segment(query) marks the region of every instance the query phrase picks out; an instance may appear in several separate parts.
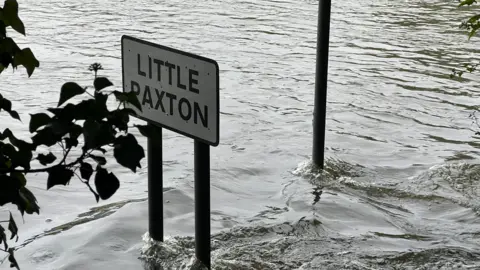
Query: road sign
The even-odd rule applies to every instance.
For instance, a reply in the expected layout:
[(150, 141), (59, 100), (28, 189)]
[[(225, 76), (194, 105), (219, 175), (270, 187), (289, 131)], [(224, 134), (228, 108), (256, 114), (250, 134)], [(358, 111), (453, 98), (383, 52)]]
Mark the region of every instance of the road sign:
[(219, 142), (219, 69), (217, 61), (124, 35), (121, 42), (122, 49), (123, 92), (135, 92), (142, 107), (142, 113), (131, 105), (127, 106), (136, 111), (138, 117), (212, 146), (217, 146)]

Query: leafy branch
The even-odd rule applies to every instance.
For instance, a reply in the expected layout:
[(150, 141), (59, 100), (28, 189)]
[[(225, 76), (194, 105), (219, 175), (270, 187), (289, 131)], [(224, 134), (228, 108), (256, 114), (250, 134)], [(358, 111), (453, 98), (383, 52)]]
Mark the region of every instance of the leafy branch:
[[(469, 33), (468, 37), (469, 39), (474, 36), (480, 27), (480, 14), (476, 14), (476, 15), (471, 16), (466, 20), (461, 23), (460, 28), (463, 29), (467, 30)], [(458, 0), (459, 2), (458, 8), (459, 7), (466, 6), (470, 6), (479, 3), (475, 0)]]
[[(459, 27), (461, 29), (467, 30), (468, 36), (468, 40), (475, 36), (480, 28), (480, 14), (476, 14), (469, 17), (466, 20), (462, 21)], [(452, 69), (452, 72), (449, 77), (452, 79), (457, 77), (460, 78), (465, 72), (472, 73), (477, 70), (479, 63), (465, 63), (462, 69), (455, 69), (457, 68)], [(458, 7), (471, 6), (478, 3), (476, 0), (458, 0)]]
[[(103, 91), (114, 86), (108, 78), (99, 76), (98, 72), (104, 69), (100, 63), (93, 63), (88, 69), (94, 73), (93, 94), (87, 91), (88, 87), (83, 87), (74, 82), (68, 82), (62, 85), (57, 107), (47, 108), (46, 112), (31, 114), (28, 128), (31, 134), (29, 141), (19, 139), (8, 127), (0, 133), (0, 207), (10, 204), (16, 205), (22, 217), (26, 214), (41, 213), (36, 197), (27, 187), (27, 175), (34, 173), (47, 173), (47, 190), (59, 185), (67, 186), (75, 175), (94, 195), (97, 201), (110, 199), (120, 187), (120, 182), (114, 173), (104, 168), (107, 163), (106, 155), (109, 150), (113, 150), (113, 157), (117, 163), (135, 173), (145, 155), (143, 147), (139, 145), (134, 135), (129, 132), (130, 116), (136, 112), (125, 105), (133, 106), (141, 111), (141, 107), (135, 92)], [(16, 0), (5, 0), (3, 7), (0, 7), (0, 73), (11, 66), (15, 71), (20, 65), (25, 68), (29, 78), (40, 64), (29, 48), (21, 49), (7, 33), (9, 27), (25, 36), (25, 27), (18, 14), (18, 4)], [(12, 240), (18, 241), (18, 229), (11, 212), (9, 219), (0, 221), (0, 247), (0, 251), (7, 253), (10, 267), (20, 269), (14, 255), (15, 248), (10, 247), (8, 242)], [(18, 112), (12, 109), (12, 102), (0, 93), (0, 112), (7, 112), (13, 119), (20, 120)], [(134, 125), (142, 135), (155, 139), (159, 138), (154, 127), (145, 125)], [(114, 97), (119, 104), (113, 111), (108, 108), (107, 102), (110, 97)], [(59, 159), (49, 148), (61, 146), (62, 155)], [(32, 168), (30, 163), (37, 160), (43, 167)], [(49, 149), (47, 155), (38, 150), (40, 146)], [(69, 157), (73, 152), (80, 153), (72, 161)], [(68, 102), (74, 98), (83, 97), (87, 97), (76, 102)]]
[[(18, 139), (9, 128), (0, 133), (0, 206), (10, 203), (15, 204), (22, 215), (27, 214), (39, 213), (40, 208), (34, 195), (26, 186), (27, 182), (26, 175), (33, 173), (48, 173), (47, 190), (59, 185), (68, 185), (74, 175), (82, 181), (94, 195), (97, 201), (109, 199), (120, 187), (120, 183), (116, 175), (103, 167), (108, 163), (105, 157), (108, 149), (113, 149), (113, 154), (117, 163), (135, 172), (137, 168), (141, 168), (140, 162), (145, 156), (143, 147), (139, 145), (135, 137), (128, 132), (129, 117), (134, 111), (124, 106), (128, 103), (142, 110), (135, 93), (126, 93), (115, 91), (105, 94), (100, 91), (113, 85), (106, 77), (97, 77), (94, 81), (95, 92), (92, 98), (85, 99), (75, 104), (67, 101), (86, 92), (84, 88), (75, 83), (67, 82), (61, 88), (59, 101), (57, 107), (47, 109), (48, 113), (31, 114), (29, 129), (32, 134), (31, 142)], [(3, 251), (8, 253), (11, 266), (20, 269), (14, 257), (14, 249), (8, 247), (5, 229), (0, 224), (0, 239), (4, 246)], [(59, 159), (51, 151), (46, 154), (36, 152), (39, 146), (52, 147), (59, 144), (63, 150), (63, 156)], [(121, 105), (114, 110), (109, 110), (106, 105), (108, 97), (114, 95)], [(81, 153), (77, 158), (69, 162), (67, 160), (73, 149), (81, 147)], [(45, 167), (31, 168), (30, 163), (35, 159)], [(8, 228), (16, 228), (15, 222), (12, 217), (9, 221)], [(136, 125), (143, 135), (148, 126)], [(16, 236), (16, 230), (10, 230), (12, 237)], [(90, 181), (93, 175), (95, 190)]]

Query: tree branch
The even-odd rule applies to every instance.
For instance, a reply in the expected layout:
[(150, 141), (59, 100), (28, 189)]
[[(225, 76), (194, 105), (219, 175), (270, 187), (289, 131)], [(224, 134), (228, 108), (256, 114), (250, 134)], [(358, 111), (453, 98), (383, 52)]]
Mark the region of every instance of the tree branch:
[[(28, 169), (30, 170), (22, 169), (24, 170), (12, 169), (14, 170), (9, 169), (5, 170), (6, 169), (0, 169), (0, 174), (5, 173), (10, 173), (14, 172), (23, 173), (30, 173), (47, 172), (52, 169), (59, 166), (63, 163), (65, 163), (65, 161), (71, 149), (72, 148), (69, 148), (66, 154), (58, 164), (49, 167), (36, 169)], [(78, 158), (74, 161), (64, 165), (64, 166), (69, 167), (70, 167), (79, 163), (87, 156), (87, 153), (83, 152), (79, 158)]]
[(85, 93), (94, 98), (96, 97), (87, 91), (88, 87), (85, 87)]
[(70, 148), (68, 148), (64, 154), (64, 156), (62, 160), (59, 164), (64, 163), (65, 165), (65, 161), (67, 157), (71, 150), (71, 146)]

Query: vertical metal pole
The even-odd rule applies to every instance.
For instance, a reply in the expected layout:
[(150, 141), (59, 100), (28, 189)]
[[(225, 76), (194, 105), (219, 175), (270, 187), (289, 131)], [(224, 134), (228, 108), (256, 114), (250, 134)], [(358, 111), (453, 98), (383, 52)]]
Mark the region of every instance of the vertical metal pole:
[(208, 269), (211, 269), (210, 250), (211, 252), (210, 233), (210, 153), (210, 146), (204, 143), (195, 140), (194, 145), (194, 175), (195, 197), (195, 250), (196, 258), (202, 262)]
[(154, 140), (149, 138), (147, 143), (148, 175), (148, 195), (149, 217), (149, 233), (152, 238), (157, 241), (163, 241), (163, 170), (162, 137), (162, 128), (149, 123), (148, 125), (152, 128), (158, 129), (156, 133), (161, 137)]
[(329, 39), (331, 4), (331, 0), (319, 0), (317, 35), (317, 53), (316, 66), (315, 89), (314, 114), (313, 125), (313, 153), (312, 157), (314, 164), (323, 169), (324, 161), (325, 135), (326, 110), (327, 100), (327, 86), (328, 64)]

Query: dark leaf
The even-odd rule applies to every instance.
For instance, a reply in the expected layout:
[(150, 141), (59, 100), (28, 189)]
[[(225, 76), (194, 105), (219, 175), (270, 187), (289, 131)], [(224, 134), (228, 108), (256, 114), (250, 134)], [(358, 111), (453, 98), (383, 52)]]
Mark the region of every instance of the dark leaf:
[(61, 140), (61, 136), (57, 135), (54, 131), (52, 127), (48, 126), (38, 131), (37, 132), (32, 138), (33, 144), (36, 146), (42, 145), (50, 146), (54, 145)]
[(0, 174), (0, 181), (1, 185), (0, 192), (0, 206), (2, 206), (8, 203), (12, 203), (15, 204), (17, 200), (18, 196), (19, 189), (23, 186), (20, 180), (17, 179), (11, 176), (4, 174)]
[(45, 113), (39, 113), (35, 114), (31, 114), (30, 124), (29, 125), (29, 129), (30, 133), (32, 133), (36, 131), (37, 129), (50, 123), (51, 119), (52, 120), (50, 116)]
[(115, 91), (113, 92), (118, 101), (123, 102), (125, 102), (130, 104), (137, 108), (140, 111), (142, 111), (142, 108), (139, 100), (137, 96), (134, 91), (128, 92), (123, 92)]
[(103, 93), (97, 92), (95, 92), (94, 95), (95, 100), (98, 104), (98, 106), (102, 108), (106, 108), (106, 103), (108, 99), (108, 95)]
[(99, 132), (100, 128), (100, 124), (97, 122), (93, 120), (86, 120), (84, 123), (83, 127), (83, 131), (84, 139), (85, 149), (91, 149), (95, 146), (96, 142), (96, 137)]
[(10, 116), (15, 119), (21, 121), (20, 117), (18, 113), (18, 112), (12, 110), (12, 111), (9, 112)]
[(4, 247), (5, 251), (6, 250), (8, 249), (7, 236), (6, 238), (5, 230), (1, 224), (0, 227), (0, 243), (1, 245), (3, 241)]
[(11, 240), (16, 236), (17, 237), (16, 241), (18, 241), (18, 228), (15, 222), (11, 213), (10, 212), (9, 225), (8, 223), (8, 228), (11, 233), (10, 241)]
[(18, 209), (21, 213), (23, 216), (26, 211), (27, 214), (31, 214), (35, 213), (39, 214), (39, 207), (36, 199), (32, 192), (25, 187), (22, 187), (19, 191), (19, 198), (17, 202), (16, 202)]
[(126, 102), (128, 99), (127, 95), (126, 94), (126, 93), (118, 91), (113, 91), (113, 93), (115, 96), (117, 100), (117, 101), (122, 102)]
[[(30, 164), (32, 157), (32, 153), (33, 145), (29, 144), (22, 140), (17, 139), (9, 129), (6, 129), (2, 135), (9, 139), (12, 144), (0, 144), (0, 151), (4, 156), (9, 158), (11, 163), (10, 162), (10, 167), (13, 168), (20, 166), (28, 170), (30, 169)], [(16, 150), (15, 145), (18, 149), (18, 151)]]
[(108, 110), (106, 106), (106, 95), (102, 94), (97, 94), (97, 99), (90, 99), (81, 101), (79, 104), (75, 105), (75, 114), (74, 116), (76, 120), (100, 120), (104, 118), (107, 114)]
[(54, 120), (47, 126), (52, 129), (53, 134), (54, 133), (57, 138), (60, 138), (67, 134), (69, 131), (70, 126), (74, 124), (70, 122), (65, 122), (57, 120)]
[(9, 55), (9, 58), (12, 59), (12, 58), (17, 52), (21, 51), (21, 50), (14, 40), (10, 37), (8, 37), (0, 41), (0, 43), (2, 46), (2, 50), (1, 51)]
[[(0, 169), (5, 171), (11, 167), (11, 162), (10, 158), (4, 155), (0, 155)], [(0, 142), (0, 149), (2, 148), (4, 144)]]
[(103, 157), (90, 154), (89, 157), (93, 159), (95, 161), (100, 165), (105, 165), (107, 162), (105, 158)]
[[(58, 117), (58, 116), (62, 111), (65, 108), (49, 108), (46, 110), (52, 113), (56, 116)], [(72, 104), (67, 104), (67, 106), (70, 105), (74, 105)]]
[(96, 91), (100, 91), (105, 88), (111, 86), (113, 86), (113, 83), (105, 77), (96, 77), (94, 81), (94, 87)]
[(80, 173), (82, 178), (88, 181), (93, 173), (93, 168), (89, 163), (83, 162), (82, 161), (80, 168)]
[(460, 7), (466, 5), (471, 5), (476, 2), (474, 1), (476, 0), (461, 0), (459, 6)]
[(136, 94), (132, 91), (127, 93), (127, 102), (134, 106), (140, 111), (142, 111), (142, 108), (139, 100)]
[(32, 157), (32, 152), (28, 150), (23, 150), (17, 151), (13, 145), (9, 144), (3, 144), (1, 150), (3, 155), (8, 158), (9, 164), (9, 168), (14, 169), (20, 166), (27, 170), (31, 169), (30, 168), (30, 164)]
[(108, 115), (109, 111), (106, 104), (108, 99), (108, 95), (103, 93), (97, 92), (95, 92), (94, 95), (95, 102), (91, 112), (93, 112), (90, 116), (90, 118), (101, 120), (105, 118)]
[(83, 100), (79, 103), (75, 105), (74, 119), (79, 120), (88, 120), (86, 119), (92, 120), (101, 119), (101, 117), (97, 117), (97, 115), (94, 111), (95, 107), (95, 100), (93, 99), (86, 99), (88, 100)]
[(18, 151), (18, 154), (12, 162), (13, 165), (11, 166), (14, 168), (18, 166), (20, 166), (27, 170), (30, 170), (30, 163), (33, 157), (33, 155), (32, 151), (25, 149), (20, 149), (22, 150)]
[(475, 23), (479, 21), (480, 19), (480, 14), (476, 14), (478, 15), (475, 15), (471, 17), (467, 20), (467, 22), (473, 24), (471, 23)]
[(62, 108), (48, 108), (47, 110), (55, 115), (53, 119), (60, 122), (65, 123), (70, 123), (74, 120), (76, 115), (78, 112), (78, 110), (74, 104), (69, 103)]
[(71, 98), (77, 95), (83, 94), (86, 91), (76, 83), (72, 82), (68, 82), (64, 84), (61, 89), (60, 98), (57, 106), (59, 106)]
[(10, 21), (10, 26), (16, 31), (22, 34), (22, 35), (26, 35), (25, 30), (24, 24), (23, 23), (19, 17), (16, 18), (11, 20)]
[(69, 148), (76, 147), (78, 144), (78, 138), (81, 133), (82, 135), (83, 129), (80, 125), (74, 124), (70, 126), (69, 131), (69, 135), (68, 137), (64, 139), (66, 144), (66, 147)]
[(89, 150), (90, 149), (95, 149), (102, 146), (113, 143), (115, 139), (115, 132), (111, 126), (111, 125), (106, 122), (99, 123), (91, 120), (86, 120), (84, 124), (83, 132), (85, 140), (85, 149)]
[(12, 104), (11, 101), (5, 98), (2, 98), (1, 101), (1, 109), (6, 110), (4, 111), (10, 112), (12, 108)]
[(134, 172), (136, 172), (136, 167), (141, 168), (140, 160), (145, 157), (144, 151), (143, 147), (139, 145), (135, 137), (131, 134), (127, 134), (127, 135), (116, 138), (114, 146), (114, 156), (119, 164), (130, 169)]
[(45, 166), (54, 162), (57, 158), (53, 153), (49, 152), (47, 155), (43, 154), (39, 154), (37, 157), (37, 158), (42, 165)]
[(107, 170), (99, 166), (98, 168), (97, 166), (97, 172), (95, 178), (95, 186), (97, 191), (99, 195), (102, 200), (106, 200), (110, 198), (118, 189), (120, 185), (120, 183), (117, 177), (112, 173), (107, 172)]
[(22, 65), (26, 68), (29, 78), (33, 73), (35, 69), (36, 68), (40, 66), (39, 62), (34, 55), (30, 48), (25, 48), (15, 54), (14, 64), (15, 66)]
[(1, 46), (2, 50), (1, 51), (5, 53), (10, 59), (10, 63), (12, 58), (17, 52), (21, 51), (21, 50), (14, 40), (12, 38), (8, 37), (0, 41)]
[(6, 26), (10, 26), (15, 30), (23, 35), (25, 35), (25, 29), (23, 23), (19, 17), (18, 16), (18, 4), (16, 0), (5, 0), (4, 6), (3, 9), (3, 20), (6, 24)]
[(64, 139), (65, 141), (66, 147), (69, 148), (77, 147), (78, 145), (78, 139), (70, 138), (68, 137)]
[(5, 156), (6, 157), (11, 160), (16, 158), (18, 154), (18, 152), (15, 147), (11, 144), (3, 144), (1, 148), (1, 154)]
[(72, 138), (78, 138), (83, 131), (83, 129), (80, 125), (74, 124), (69, 127), (69, 137)]
[(110, 123), (115, 126), (120, 130), (122, 131), (126, 131), (128, 130), (129, 116), (129, 111), (124, 109), (119, 109), (121, 110), (115, 110), (111, 112), (110, 113), (107, 118), (109, 123)]
[(20, 172), (13, 172), (11, 173), (11, 177), (12, 177), (17, 180), (19, 185), (21, 186), (19, 187), (24, 187), (26, 185), (27, 181), (24, 174)]
[(12, 118), (19, 120), (20, 120), (20, 116), (19, 116), (18, 112), (12, 110), (12, 105), (11, 101), (7, 99), (2, 97), (0, 100), (0, 108), (6, 111), (10, 114)]
[(30, 143), (28, 143), (15, 137), (10, 129), (9, 130), (8, 128), (4, 130), (3, 135), (4, 136), (9, 139), (12, 144), (21, 150), (33, 150), (36, 148)]
[(0, 140), (2, 141), (6, 139), (7, 138), (9, 138), (4, 134), (5, 132), (6, 131), (2, 132), (4, 133), (0, 132)]
[(10, 267), (12, 268), (14, 267), (18, 269), (16, 270), (20, 270), (19, 266), (14, 256), (14, 250), (13, 248), (9, 248), (8, 251), (9, 255), (8, 259), (10, 263)]
[(0, 39), (2, 39), (6, 38), (6, 27), (3, 21), (4, 20), (0, 20)]
[[(4, 53), (0, 53), (0, 73), (12, 63), (12, 58), (11, 54), (10, 54), (6, 52), (2, 52)], [(2, 45), (1, 43), (0, 46)]]
[(67, 185), (74, 174), (72, 170), (68, 169), (64, 166), (56, 166), (49, 170), (48, 173), (47, 186), (47, 190), (51, 188), (56, 185)]

